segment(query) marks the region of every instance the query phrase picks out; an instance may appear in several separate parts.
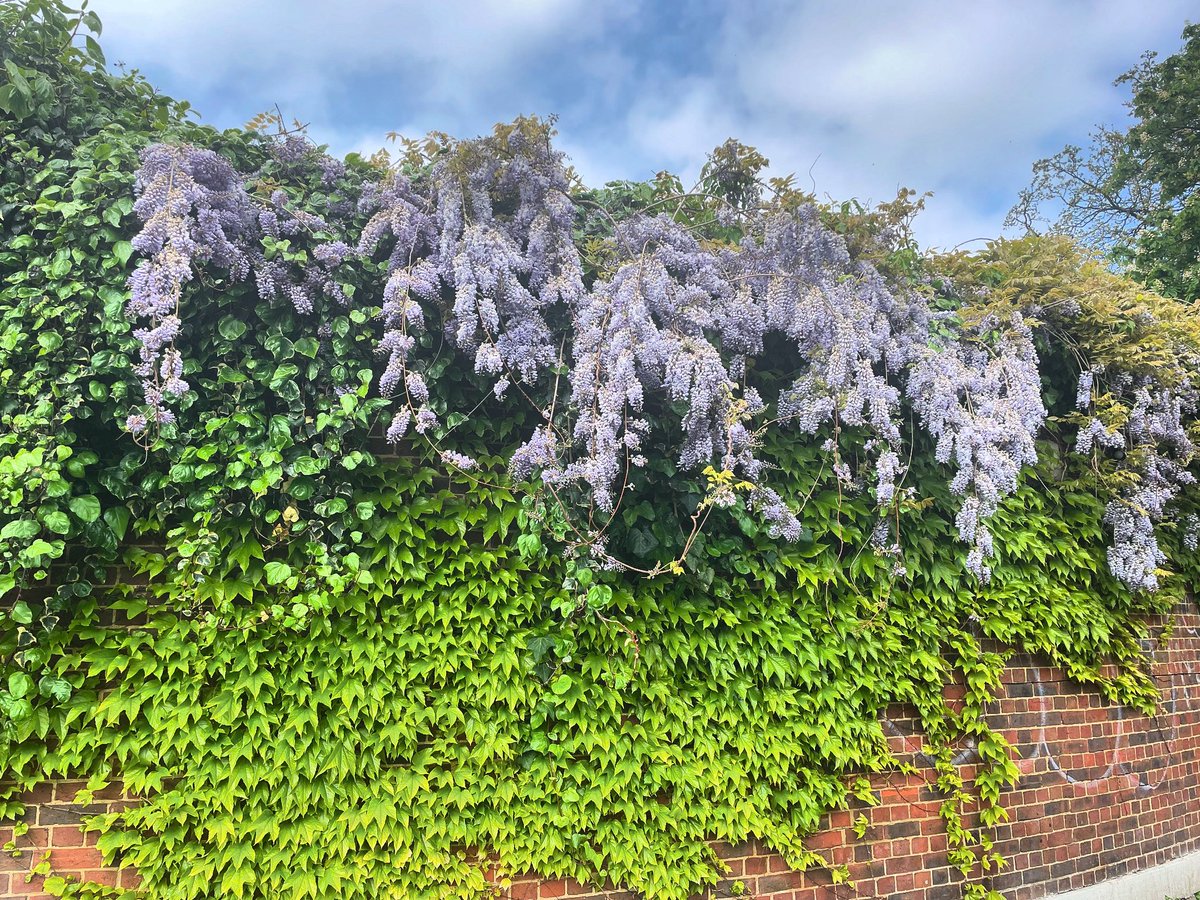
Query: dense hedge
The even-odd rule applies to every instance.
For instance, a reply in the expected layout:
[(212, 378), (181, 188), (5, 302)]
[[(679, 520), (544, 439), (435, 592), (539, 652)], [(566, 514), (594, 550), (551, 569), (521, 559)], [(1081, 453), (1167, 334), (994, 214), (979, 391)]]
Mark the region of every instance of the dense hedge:
[[(621, 267), (621, 227), (647, 209), (672, 209), (664, 225), (702, 238), (685, 255), (736, 254), (757, 204), (807, 222), (847, 267), (837, 280), (930, 309), (963, 370), (1027, 339), (1042, 412), (1029, 438), (1038, 458), (994, 504), (987, 557), (962, 545), (964, 491), (940, 456), (920, 397), (895, 400), (896, 439), (849, 417), (817, 422), (812, 433), (764, 428), (743, 448), (769, 465), (679, 464), (677, 442), (700, 440), (680, 397), (646, 399), (645, 464), (626, 474), (619, 504), (511, 462), (547, 417), (520, 380), (504, 389), (433, 320), (413, 347), (432, 423), (390, 445), (382, 440), (398, 404), (378, 391), (389, 370), (411, 402), (415, 371), (396, 372), (395, 260), (349, 249), (377, 218), (380, 187), (486, 164), (514, 172), (526, 157), (501, 150), (550, 140), (546, 124), (524, 119), (481, 141), (413, 143), (388, 175), (383, 159), (332, 161), (300, 135), (203, 129), (137, 77), (107, 73), (97, 44), (77, 35), (100, 24), (51, 0), (0, 5), (0, 147), (0, 561), (4, 814), (18, 815), (21, 792), (51, 777), (119, 778), (145, 802), (91, 823), (114, 861), (138, 866), (148, 897), (485, 896), (484, 865), (628, 885), (650, 897), (683, 899), (720, 875), (709, 841), (761, 838), (798, 867), (821, 862), (802, 842), (827, 811), (871, 795), (863, 776), (896, 770), (877, 717), (890, 702), (912, 704), (927, 731), (951, 842), (969, 896), (984, 896), (1001, 790), (1017, 777), (1009, 748), (981, 719), (1009, 652), (1038, 652), (1110, 697), (1149, 710), (1155, 701), (1139, 642), (1144, 618), (1177, 602), (1194, 570), (1194, 502), (1188, 480), (1198, 326), (1192, 309), (1139, 290), (1061, 240), (1000, 241), (976, 256), (926, 258), (908, 236), (909, 195), (879, 209), (816, 206), (786, 181), (760, 184), (761, 157), (733, 142), (716, 151), (698, 193), (667, 178), (588, 191), (561, 172), (582, 291), (597, 292)], [(238, 239), (227, 258), (199, 254), (172, 282), (182, 327), (156, 346), (125, 313), (161, 324), (138, 300), (134, 241), (151, 264), (167, 243), (137, 236), (154, 213), (154, 180), (175, 165), (222, 188), (223, 227)], [(772, 337), (750, 366), (771, 411), (805, 363)], [(1109, 570), (1149, 532), (1157, 555), (1132, 590)], [(971, 738), (982, 761), (977, 779), (965, 785), (951, 762), (957, 742)], [(891, 491), (875, 476), (881, 439), (893, 455)], [(948, 706), (942, 688), (964, 682), (965, 702)], [(1181, 431), (1166, 427), (1154, 395), (1175, 411)], [(728, 431), (751, 415), (729, 398)], [(56, 892), (106, 893), (52, 878)], [(515, 267), (514, 283), (529, 291), (537, 275)], [(171, 378), (188, 385), (149, 397)]]

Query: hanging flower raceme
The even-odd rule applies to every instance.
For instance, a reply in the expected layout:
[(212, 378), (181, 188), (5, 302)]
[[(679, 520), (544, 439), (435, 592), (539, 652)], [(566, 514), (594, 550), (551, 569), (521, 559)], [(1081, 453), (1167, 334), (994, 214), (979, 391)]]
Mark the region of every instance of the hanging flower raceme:
[[(410, 422), (423, 433), (436, 425), (436, 416), (425, 403), (428, 393), (411, 368), (411, 353), (426, 321), (425, 303), (444, 325), (452, 345), (474, 356), (474, 371), (491, 379), (495, 395), (502, 396), (514, 380), (534, 384), (557, 357), (546, 313), (550, 307), (573, 308), (584, 296), (581, 259), (573, 241), (574, 207), (569, 198), (562, 155), (551, 148), (541, 127), (525, 120), (490, 137), (458, 143), (432, 164), (428, 173), (415, 181), (396, 173), (364, 200), (372, 215), (358, 243), (358, 252), (370, 256), (384, 241), (390, 245), (383, 309), (385, 333), (380, 352), (387, 357), (381, 391), (404, 399), (388, 431), (389, 441), (402, 439)], [(443, 289), (450, 302), (442, 307)]]
[(1041, 382), (1031, 329), (1016, 312), (997, 337), (987, 341), (980, 336), (1002, 325), (989, 319), (972, 329), (924, 350), (910, 370), (906, 392), (931, 435), (937, 439), (935, 458), (942, 463), (954, 463), (956, 470), (950, 490), (965, 498), (955, 520), (961, 539), (971, 547), (966, 568), (985, 582), (992, 573), (985, 560), (993, 553), (993, 540), (986, 520), (996, 512), (1001, 501), (1016, 491), (1022, 467), (1037, 461), (1036, 438), (1047, 414), (1041, 398)]
[[(208, 150), (160, 146), (145, 152), (136, 208), (146, 225), (135, 246), (147, 256), (132, 277), (128, 314), (137, 320), (146, 407), (128, 418), (133, 432), (171, 421), (170, 399), (187, 392), (185, 361), (175, 345), (183, 325), (179, 296), (198, 265), (214, 266), (235, 280), (253, 273), (261, 299), (288, 303), (300, 314), (350, 302), (336, 271), (350, 259), (385, 258), (386, 279), (380, 287), (379, 393), (396, 399), (386, 438), (395, 443), (411, 431), (427, 436), (446, 465), (470, 471), (477, 461), (441, 444), (446, 434), (436, 412), (447, 403), (424, 348), (444, 344), (469, 358), (470, 367), (494, 396), (532, 404), (541, 421), (510, 459), (513, 478), (536, 479), (589, 508), (578, 540), (606, 565), (605, 522), (618, 512), (633, 474), (666, 444), (678, 469), (711, 480), (703, 509), (742, 504), (776, 536), (795, 541), (803, 531), (789, 499), (768, 485), (764, 435), (772, 427), (807, 436), (829, 428), (824, 447), (840, 485), (872, 492), (881, 518), (872, 543), (902, 571), (900, 538), (891, 530), (906, 471), (901, 412), (908, 408), (935, 442), (935, 459), (951, 468), (958, 534), (968, 547), (967, 569), (986, 582), (994, 543), (988, 520), (1017, 489), (1023, 467), (1037, 462), (1036, 440), (1046, 416), (1030, 310), (1015, 304), (966, 325), (929, 283), (894, 284), (826, 224), (814, 205), (758, 204), (742, 191), (736, 210), (720, 205), (709, 224), (737, 231), (737, 239), (708, 240), (696, 222), (664, 211), (601, 216), (602, 251), (586, 284), (576, 227), (587, 221), (572, 202), (565, 162), (537, 120), (520, 120), (476, 141), (433, 141), (427, 155), (365, 187), (356, 207), (318, 218), (282, 187), (252, 198), (232, 166)], [(1132, 588), (1155, 588), (1162, 557), (1153, 530), (1184, 483), (1193, 450), (1182, 421), (1196, 406), (1190, 382), (1168, 386), (1117, 374), (1121, 390), (1133, 393), (1128, 421), (1109, 426), (1093, 415), (1080, 430), (1079, 450), (1124, 450), (1137, 462), (1138, 480), (1108, 507), (1111, 571)], [(271, 150), (277, 167), (320, 166), (310, 176), (328, 188), (347, 171), (293, 136)], [(1099, 365), (1082, 372), (1077, 401), (1086, 411), (1097, 379), (1110, 377)], [(300, 237), (314, 239), (303, 267), (274, 249)], [(355, 213), (368, 219), (355, 237), (346, 220)]]
[(189, 391), (183, 377), (183, 361), (174, 344), (180, 333), (180, 300), (184, 285), (192, 279), (196, 266), (210, 264), (226, 271), (235, 281), (244, 278), (251, 267), (244, 240), (254, 229), (255, 213), (240, 176), (229, 163), (213, 151), (189, 146), (154, 145), (143, 151), (136, 181), (137, 198), (133, 208), (145, 225), (132, 244), (144, 257), (128, 281), (131, 293), (125, 312), (131, 319), (148, 323), (133, 332), (141, 344), (140, 359), (135, 372), (141, 377), (148, 414), (133, 413), (125, 424), (134, 434), (143, 431), (152, 423), (163, 425), (175, 421), (168, 402)]
[[(317, 303), (325, 296), (345, 307), (350, 301), (334, 275), (336, 268), (354, 252), (344, 241), (327, 241), (313, 247), (312, 254), (315, 264), (304, 266), (298, 274), (293, 264), (275, 250), (269, 253), (256, 246), (249, 251), (251, 265), (260, 298), (268, 301), (278, 297), (285, 298), (300, 315), (311, 315)], [(271, 192), (268, 205), (258, 211), (257, 222), (262, 236), (276, 242), (297, 235), (314, 235), (328, 230), (329, 226), (325, 219), (302, 210), (282, 189)]]
[[(1195, 477), (1187, 468), (1196, 451), (1184, 423), (1184, 413), (1195, 411), (1197, 398), (1190, 381), (1185, 380), (1173, 390), (1153, 385), (1147, 377), (1134, 380), (1138, 385), (1133, 393), (1133, 403), (1124, 429), (1111, 432), (1099, 426), (1110, 446), (1112, 436), (1118, 438), (1133, 463), (1135, 479), (1122, 493), (1107, 504), (1104, 521), (1112, 527), (1113, 541), (1107, 553), (1110, 571), (1132, 590), (1157, 590), (1159, 571), (1166, 559), (1159, 545), (1154, 526), (1165, 518), (1168, 505), (1177, 497), (1182, 487), (1195, 483)], [(1092, 428), (1081, 431), (1081, 442), (1090, 446)]]
[(716, 258), (667, 216), (653, 218), (638, 217), (618, 226), (616, 241), (626, 257), (611, 280), (598, 283), (583, 300), (576, 315), (573, 349), (574, 363), (570, 374), (571, 402), (576, 418), (573, 434), (576, 456), (564, 469), (564, 479), (585, 482), (600, 510), (613, 511), (618, 481), (630, 465), (639, 466), (643, 441), (651, 425), (642, 415), (646, 392), (660, 390), (671, 400), (686, 405), (679, 465), (692, 469), (719, 458), (726, 447), (734, 383), (716, 343), (713, 310), (729, 290)]
[(464, 143), (434, 163), (429, 177), (431, 213), (437, 224), (438, 241), (435, 259), (439, 276), (453, 296), (446, 329), (458, 349), (475, 354), (475, 371), (495, 377), (499, 395), (513, 379), (533, 384), (555, 360), (557, 351), (545, 314), (555, 306), (571, 310), (584, 296), (582, 265), (573, 237), (575, 210), (569, 195), (563, 155), (551, 148), (545, 130), (531, 120), (521, 120), (510, 128), (500, 128), (495, 135)]
[(438, 244), (437, 222), (428, 212), (428, 201), (417, 194), (411, 181), (403, 175), (391, 174), (382, 185), (365, 193), (360, 203), (361, 211), (372, 213), (357, 242), (357, 252), (365, 257), (374, 254), (383, 242), (389, 241), (388, 278), (383, 291), (382, 317), (385, 330), (377, 352), (386, 360), (380, 380), (380, 391), (385, 396), (401, 395), (406, 401), (395, 413), (386, 433), (388, 441), (395, 443), (404, 437), (415, 415), (423, 431), (433, 413), (423, 406), (427, 394), (421, 381), (415, 396), (410, 387), (409, 359), (418, 337), (426, 330), (425, 315), (419, 301), (435, 304), (440, 294), (440, 274), (430, 255)]

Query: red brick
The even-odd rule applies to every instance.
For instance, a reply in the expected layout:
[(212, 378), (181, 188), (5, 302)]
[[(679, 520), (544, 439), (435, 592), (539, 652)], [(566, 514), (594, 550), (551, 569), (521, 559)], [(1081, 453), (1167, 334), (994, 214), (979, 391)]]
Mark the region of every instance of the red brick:
[(85, 847), (85, 836), (80, 826), (64, 825), (57, 825), (50, 828), (51, 838), (50, 836), (51, 846), (56, 848), (77, 847)]
[(52, 865), (57, 870), (68, 868), (77, 869), (98, 868), (103, 865), (101, 854), (96, 848), (79, 848), (54, 849), (51, 858)]
[(82, 879), (100, 884), (112, 886), (116, 886), (118, 882), (118, 871), (114, 869), (95, 869), (97, 870), (86, 871), (81, 873)]
[(767, 871), (767, 860), (763, 857), (749, 857), (745, 859), (744, 866), (746, 875), (754, 875), (765, 874)]
[[(1035, 900), (1050, 893), (1091, 885), (1103, 877), (1153, 865), (1200, 848), (1200, 798), (1190, 788), (1200, 777), (1200, 695), (1183, 687), (1196, 671), (1200, 648), (1200, 614), (1180, 608), (1176, 632), (1166, 650), (1154, 650), (1151, 666), (1167, 705), (1156, 720), (1117, 710), (1096, 692), (1077, 686), (1060, 673), (1025, 657), (1014, 657), (1003, 678), (1004, 692), (989, 713), (991, 723), (1015, 746), (1024, 781), (1002, 799), (1012, 819), (996, 830), (997, 848), (1012, 865), (992, 878), (993, 886), (1010, 900)], [(932, 900), (959, 895), (961, 878), (947, 866), (945, 827), (936, 813), (942, 797), (929, 783), (933, 775), (916, 754), (924, 742), (914, 712), (895, 705), (887, 713), (905, 738), (888, 737), (901, 759), (921, 764), (923, 777), (874, 775), (869, 779), (882, 805), (870, 809), (854, 801), (849, 810), (834, 810), (824, 819), (825, 827), (804, 842), (833, 862), (847, 862), (861, 897), (900, 896)], [(83, 782), (41, 785), (33, 795), (28, 821), (40, 822), (19, 844), (32, 848), (52, 846), (57, 869), (130, 886), (137, 883), (134, 871), (99, 868), (95, 834), (82, 835), (70, 821), (80, 811), (70, 803)], [(829, 887), (829, 872), (790, 873), (779, 855), (762, 853), (753, 839), (739, 846), (715, 845), (728, 864), (724, 885), (739, 879), (766, 900), (834, 900), (854, 893)], [(25, 884), (24, 874), (39, 855), (33, 849), (18, 860), (0, 858), (0, 896), (29, 897), (41, 891), (39, 883)], [(516, 899), (602, 896), (572, 881), (547, 881), (538, 888), (536, 879), (520, 878), (510, 895)], [(116, 782), (95, 798), (114, 808), (129, 805)], [(859, 812), (866, 812), (871, 826), (864, 840), (854, 838), (850, 829)], [(1100, 777), (1114, 760), (1132, 772)], [(978, 767), (973, 757), (959, 772), (969, 780)], [(961, 685), (947, 689), (948, 700), (961, 699)], [(12, 836), (8, 825), (0, 829), (0, 843)]]

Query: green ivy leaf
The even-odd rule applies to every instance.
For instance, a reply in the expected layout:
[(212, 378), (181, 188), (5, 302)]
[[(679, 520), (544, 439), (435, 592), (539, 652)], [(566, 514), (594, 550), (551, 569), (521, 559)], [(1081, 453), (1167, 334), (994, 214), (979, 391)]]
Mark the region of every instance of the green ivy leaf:
[(325, 461), (309, 456), (304, 456), (296, 459), (292, 464), (292, 469), (296, 474), (305, 475), (315, 475), (322, 471), (326, 466)]
[(219, 334), (227, 340), (232, 341), (236, 341), (242, 337), (247, 331), (247, 326), (240, 320), (226, 314), (219, 322), (217, 328)]
[(42, 521), (49, 530), (58, 534), (67, 534), (70, 530), (71, 524), (69, 516), (64, 512), (56, 510), (48, 513), (43, 517)]
[(119, 540), (124, 540), (127, 531), (131, 516), (130, 512), (125, 506), (113, 506), (105, 510), (103, 516), (105, 521), (115, 536)]
[(63, 342), (63, 338), (59, 333), (52, 331), (43, 331), (38, 335), (37, 342), (44, 352), (51, 352), (59, 348)]
[(65, 703), (70, 699), (72, 692), (72, 685), (65, 680), (55, 676), (45, 675), (39, 680), (38, 687), (41, 696), (52, 699), (59, 703)]
[(41, 532), (41, 527), (36, 521), (29, 519), (19, 519), (8, 522), (0, 530), (0, 539), (28, 539), (34, 537)]
[(37, 539), (21, 552), (21, 556), (27, 559), (39, 561), (45, 557), (56, 558), (62, 554), (62, 541), (56, 541), (51, 543), (41, 539)]
[(309, 358), (316, 358), (320, 345), (317, 339), (310, 337), (306, 337), (298, 340), (294, 343), (294, 348), (297, 353)]
[(70, 509), (82, 522), (87, 523), (95, 522), (101, 516), (101, 503), (94, 495), (85, 495), (73, 498), (67, 503)]
[(280, 561), (273, 561), (267, 563), (264, 567), (264, 571), (268, 585), (277, 585), (282, 583), (292, 576), (292, 569), (286, 564)]
[(23, 672), (13, 672), (8, 679), (8, 690), (14, 699), (23, 699), (30, 695), (34, 688), (33, 680), (29, 676)]

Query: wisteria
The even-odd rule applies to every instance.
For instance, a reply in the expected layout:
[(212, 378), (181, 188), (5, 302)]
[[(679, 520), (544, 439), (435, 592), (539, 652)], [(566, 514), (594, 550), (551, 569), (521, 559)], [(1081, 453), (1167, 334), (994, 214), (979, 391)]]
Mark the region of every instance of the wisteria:
[(734, 385), (719, 351), (704, 332), (729, 285), (721, 277), (717, 261), (683, 230), (666, 217), (636, 218), (620, 225), (615, 236), (619, 246), (637, 249), (608, 282), (596, 285), (576, 310), (576, 330), (573, 342), (575, 364), (570, 374), (571, 400), (577, 414), (573, 437), (579, 452), (565, 469), (563, 479), (584, 481), (601, 511), (613, 511), (616, 487), (627, 461), (638, 455), (651, 424), (642, 416), (647, 390), (663, 390), (670, 399), (686, 404), (680, 464), (691, 469), (710, 461), (724, 446)]
[(135, 186), (139, 195), (133, 208), (145, 224), (132, 246), (145, 257), (128, 280), (131, 294), (125, 310), (130, 319), (149, 322), (134, 332), (141, 345), (137, 374), (141, 378), (149, 416), (136, 412), (127, 419), (126, 426), (133, 433), (143, 432), (151, 421), (161, 426), (175, 421), (168, 399), (188, 392), (188, 385), (183, 379), (183, 360), (173, 344), (181, 332), (180, 299), (184, 285), (193, 278), (196, 265), (210, 264), (227, 271), (234, 279), (244, 278), (250, 267), (246, 238), (253, 228), (254, 210), (241, 177), (227, 161), (211, 150), (186, 146), (154, 145), (143, 152)]
[(923, 351), (913, 365), (908, 383), (910, 399), (936, 442), (935, 457), (939, 462), (956, 464), (956, 473), (950, 484), (952, 492), (966, 497), (955, 520), (961, 539), (971, 547), (966, 567), (985, 582), (991, 575), (986, 560), (992, 554), (993, 540), (987, 521), (996, 511), (1002, 499), (1016, 491), (1022, 467), (1037, 462), (1036, 438), (1046, 414), (1041, 395), (1041, 382), (1031, 330), (1016, 313), (997, 338), (985, 343), (977, 333), (995, 329), (1000, 323), (987, 320), (972, 331)]
[[(357, 241), (357, 253), (371, 255), (386, 238), (391, 240), (391, 248), (388, 263), (389, 276), (383, 290), (382, 317), (385, 329), (378, 351), (386, 360), (379, 389), (386, 396), (392, 396), (399, 390), (407, 393), (408, 360), (418, 335), (425, 330), (424, 314), (419, 300), (434, 303), (440, 295), (440, 272), (427, 256), (438, 244), (438, 228), (428, 209), (428, 202), (417, 194), (408, 178), (396, 173), (383, 184), (366, 192), (360, 202), (361, 211), (373, 213)], [(397, 410), (387, 431), (388, 441), (397, 442), (406, 434), (413, 415), (411, 402), (407, 402)]]
[[(128, 280), (131, 293), (125, 312), (130, 319), (148, 324), (133, 331), (140, 344), (140, 361), (136, 370), (142, 380), (146, 411), (130, 414), (125, 427), (134, 434), (144, 433), (150, 425), (164, 426), (176, 420), (169, 402), (188, 393), (190, 385), (183, 379), (184, 361), (174, 343), (181, 333), (180, 301), (183, 288), (199, 268), (207, 265), (222, 270), (231, 281), (241, 281), (252, 274), (263, 301), (283, 297), (301, 314), (311, 314), (315, 303), (327, 297), (343, 305), (349, 302), (334, 270), (354, 252), (344, 241), (321, 242), (313, 248), (314, 264), (300, 269), (266, 248), (263, 238), (277, 240), (301, 233), (315, 234), (328, 228), (327, 222), (292, 203), (285, 191), (274, 190), (265, 204), (252, 199), (244, 178), (229, 162), (211, 150), (185, 145), (159, 144), (144, 150), (135, 186), (138, 196), (133, 208), (145, 225), (131, 243), (144, 257)], [(281, 164), (294, 165), (306, 157), (317, 157), (332, 178), (345, 171), (343, 164), (329, 165), (304, 136), (292, 134), (269, 144), (272, 157)]]
[[(259, 295), (263, 300), (283, 297), (302, 315), (311, 314), (322, 297), (328, 297), (342, 305), (349, 303), (344, 291), (335, 277), (335, 270), (351, 253), (351, 248), (342, 240), (317, 244), (311, 253), (317, 264), (306, 266), (297, 274), (294, 265), (278, 254), (256, 247), (249, 254)], [(271, 193), (268, 207), (261, 209), (257, 218), (261, 236), (276, 240), (302, 233), (314, 234), (325, 231), (329, 226), (324, 219), (307, 212), (293, 203), (284, 191), (276, 190)]]
[[(794, 541), (803, 533), (795, 501), (772, 488), (763, 435), (773, 428), (799, 436), (826, 433), (823, 450), (844, 489), (871, 491), (880, 519), (871, 543), (903, 573), (901, 545), (889, 522), (905, 494), (906, 457), (903, 418), (910, 411), (935, 442), (935, 460), (950, 467), (949, 489), (960, 498), (955, 520), (970, 572), (987, 582), (995, 546), (989, 521), (1037, 458), (1036, 442), (1046, 417), (1030, 308), (963, 324), (926, 286), (891, 281), (824, 224), (816, 206), (764, 204), (741, 183), (734, 202), (717, 203), (713, 221), (740, 234), (739, 240), (710, 241), (665, 208), (604, 219), (604, 267), (586, 276), (576, 233), (579, 216), (563, 159), (540, 122), (521, 120), (477, 141), (443, 141), (422, 165), (391, 169), (331, 224), (279, 189), (252, 195), (230, 165), (209, 151), (161, 145), (146, 152), (138, 181), (138, 211), (147, 225), (136, 245), (146, 257), (131, 279), (130, 316), (147, 323), (138, 329), (147, 409), (128, 417), (131, 432), (171, 421), (168, 399), (189, 391), (176, 341), (182, 327), (181, 292), (199, 265), (215, 266), (236, 280), (251, 275), (262, 300), (288, 302), (300, 316), (351, 303), (337, 273), (349, 261), (383, 259), (387, 277), (375, 294), (381, 322), (379, 392), (396, 400), (386, 439), (424, 434), (446, 465), (471, 472), (477, 461), (441, 443), (449, 433), (434, 409), (444, 409), (421, 342), (445, 340), (495, 396), (529, 402), (542, 420), (510, 458), (513, 479), (538, 481), (591, 507), (581, 543), (607, 566), (603, 521), (617, 515), (634, 474), (665, 441), (679, 470), (718, 473), (704, 503), (717, 510), (741, 502), (775, 536)], [(1154, 589), (1162, 557), (1153, 528), (1184, 483), (1192, 448), (1181, 419), (1194, 405), (1191, 389), (1168, 391), (1095, 367), (1083, 367), (1075, 404), (1086, 412), (1101, 379), (1116, 379), (1137, 397), (1130, 418), (1119, 427), (1085, 415), (1077, 440), (1080, 452), (1127, 450), (1139, 463), (1140, 478), (1105, 513), (1114, 537), (1109, 566), (1132, 589)], [(291, 135), (272, 151), (278, 166), (315, 165), (325, 186), (346, 175), (345, 168)], [(272, 251), (277, 243), (302, 234), (311, 244), (305, 263)], [(786, 372), (770, 396), (756, 375), (765, 365)], [(345, 225), (351, 215), (365, 222), (355, 235)]]
[[(1195, 483), (1195, 476), (1186, 468), (1196, 450), (1184, 424), (1184, 412), (1195, 411), (1197, 399), (1193, 386), (1186, 380), (1174, 390), (1154, 386), (1146, 376), (1134, 379), (1127, 376), (1117, 383), (1134, 388), (1127, 424), (1123, 429), (1107, 429), (1093, 416), (1080, 431), (1078, 446), (1082, 452), (1089, 452), (1097, 445), (1110, 449), (1121, 448), (1133, 460), (1136, 479), (1123, 493), (1106, 504), (1105, 521), (1112, 529), (1113, 537), (1107, 556), (1111, 572), (1131, 589), (1156, 590), (1159, 583), (1159, 571), (1166, 559), (1155, 532), (1155, 524), (1164, 518), (1168, 506), (1177, 496), (1183, 486)], [(1081, 385), (1079, 400), (1083, 401), (1084, 391)], [(1085, 372), (1080, 385), (1090, 373)]]
[(568, 195), (562, 154), (552, 149), (544, 134), (528, 128), (511, 128), (469, 145), (461, 152), (434, 163), (429, 179), (429, 204), (439, 237), (433, 258), (441, 281), (452, 296), (446, 328), (459, 350), (472, 352), (479, 372), (532, 383), (555, 361), (556, 351), (545, 313), (552, 307), (574, 308), (585, 296), (580, 256), (573, 239), (575, 208)]
[(1185, 549), (1191, 551), (1196, 551), (1200, 545), (1200, 517), (1195, 514), (1187, 514), (1183, 519), (1181, 523), (1183, 527), (1181, 542)]

